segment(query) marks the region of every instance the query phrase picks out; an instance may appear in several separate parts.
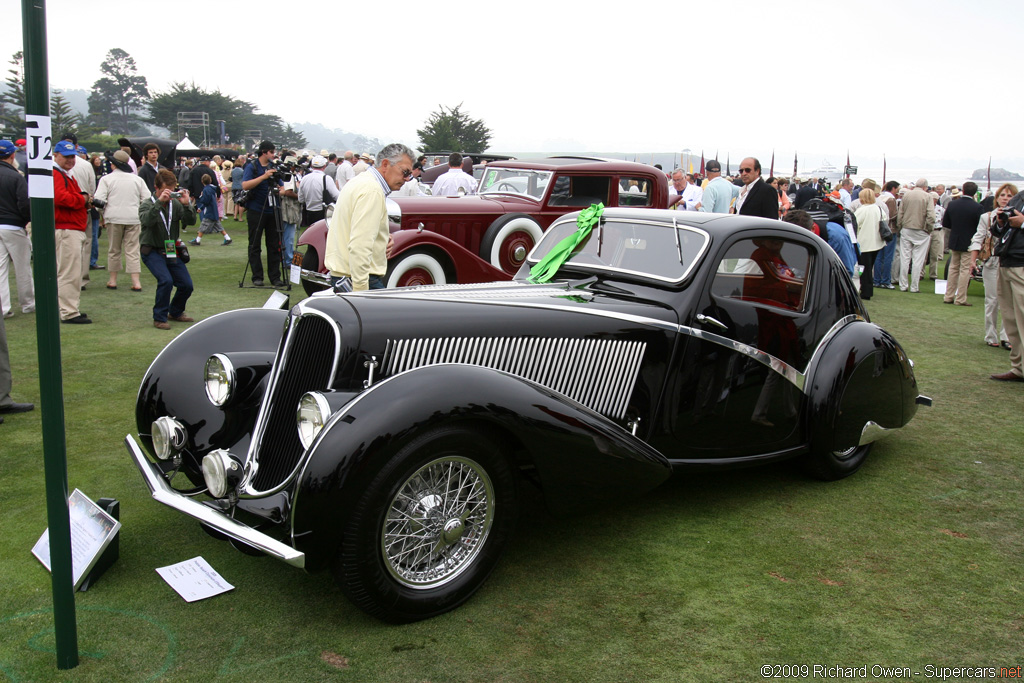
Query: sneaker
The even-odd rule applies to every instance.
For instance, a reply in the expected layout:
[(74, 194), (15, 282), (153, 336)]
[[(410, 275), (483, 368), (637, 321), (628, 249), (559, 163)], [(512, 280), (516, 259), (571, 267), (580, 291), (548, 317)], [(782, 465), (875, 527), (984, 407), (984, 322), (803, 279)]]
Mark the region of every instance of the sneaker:
[(201, 246), (201, 242), (197, 238), (189, 241), (188, 244), (196, 246)]
[(272, 280), (271, 284), (272, 284), (273, 287), (285, 287), (286, 285), (284, 282), (278, 279), (279, 280)]
[(253, 279), (252, 282), (253, 286), (258, 287), (263, 287), (265, 282), (261, 279)]
[(155, 328), (163, 330), (171, 330), (169, 323), (162, 321), (154, 321), (153, 325)]
[(222, 242), (221, 246), (227, 246), (232, 244), (232, 240), (230, 239), (226, 239)]
[(60, 321), (65, 324), (91, 324), (93, 321), (87, 317), (84, 313), (80, 313), (78, 316)]

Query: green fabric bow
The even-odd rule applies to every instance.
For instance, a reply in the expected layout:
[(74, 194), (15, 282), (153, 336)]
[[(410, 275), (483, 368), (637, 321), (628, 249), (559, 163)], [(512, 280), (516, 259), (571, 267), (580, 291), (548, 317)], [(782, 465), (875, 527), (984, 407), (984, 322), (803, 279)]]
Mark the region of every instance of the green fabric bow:
[(590, 233), (593, 227), (598, 224), (605, 208), (603, 203), (597, 203), (580, 212), (577, 221), (577, 230), (558, 243), (541, 261), (531, 268), (529, 280), (537, 284), (548, 282), (571, 256), (576, 248)]

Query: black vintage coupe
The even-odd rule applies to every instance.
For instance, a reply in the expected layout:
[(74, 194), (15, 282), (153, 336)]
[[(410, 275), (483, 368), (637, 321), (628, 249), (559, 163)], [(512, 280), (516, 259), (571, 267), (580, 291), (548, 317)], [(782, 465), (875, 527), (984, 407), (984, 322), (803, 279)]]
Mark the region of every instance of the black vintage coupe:
[(822, 239), (788, 224), (763, 219), (646, 209), (608, 209), (589, 227), (573, 213), (555, 222), (512, 282), (407, 288), (355, 294), (318, 293), (287, 310), (236, 310), (206, 319), (175, 339), (154, 361), (141, 384), (136, 410), (139, 441), (129, 435), (125, 444), (157, 500), (199, 520), (208, 530), (247, 551), (265, 553), (308, 570), (330, 567), (347, 595), (366, 612), (390, 621), (413, 621), (449, 611), (472, 596), (495, 565), (514, 527), (522, 485), (537, 485), (552, 510), (570, 510), (590, 501), (641, 493), (659, 485), (676, 469), (737, 467), (796, 457), (819, 479), (839, 479), (860, 468), (874, 440), (907, 424), (926, 397), (919, 396), (912, 363), (894, 337), (870, 322), (843, 264)]

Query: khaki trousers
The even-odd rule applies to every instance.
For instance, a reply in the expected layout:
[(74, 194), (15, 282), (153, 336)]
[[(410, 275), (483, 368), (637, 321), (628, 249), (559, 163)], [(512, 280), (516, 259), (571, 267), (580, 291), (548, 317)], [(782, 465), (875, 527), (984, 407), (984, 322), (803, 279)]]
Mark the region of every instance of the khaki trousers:
[(948, 280), (944, 297), (945, 303), (954, 302), (962, 305), (967, 302), (967, 290), (971, 279), (970, 252), (950, 251), (950, 263)]
[(122, 254), (125, 260), (126, 272), (130, 274), (141, 274), (140, 243), (141, 226), (137, 224), (133, 225), (107, 223), (108, 237), (109, 242), (108, 249), (107, 268), (111, 274), (116, 274), (121, 270)]
[[(79, 307), (82, 283), (83, 245), (86, 241), (86, 235), (84, 231), (70, 229), (55, 229), (55, 237), (59, 312), (61, 320), (65, 320), (76, 317), (80, 314)], [(84, 257), (85, 268), (88, 269), (88, 255)]]
[(1008, 340), (1011, 345), (1010, 358), (1012, 372), (1018, 376), (1024, 376), (1024, 366), (1022, 366), (1022, 339), (1024, 339), (1024, 267), (1000, 267), (998, 274), (998, 298)]
[(938, 279), (942, 274), (938, 269), (939, 262), (943, 260), (943, 255), (944, 251), (943, 246), (944, 233), (948, 233), (949, 229), (935, 228), (931, 234), (928, 257), (929, 261), (927, 271), (928, 276), (933, 280)]
[(27, 232), (23, 229), (13, 230), (0, 228), (0, 305), (5, 316), (13, 310), (9, 287), (9, 264), (13, 264), (16, 277), (18, 297), (22, 311), (28, 313), (35, 311), (34, 287), (31, 264), (32, 247)]

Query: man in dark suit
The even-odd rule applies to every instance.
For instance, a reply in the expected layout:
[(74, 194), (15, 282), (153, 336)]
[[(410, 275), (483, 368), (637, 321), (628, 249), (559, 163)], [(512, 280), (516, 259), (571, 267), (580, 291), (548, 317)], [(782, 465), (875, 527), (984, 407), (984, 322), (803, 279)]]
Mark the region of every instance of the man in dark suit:
[(779, 199), (777, 190), (763, 181), (761, 177), (761, 166), (757, 158), (746, 158), (741, 162), (740, 171), (740, 179), (744, 184), (736, 201), (737, 213), (741, 215), (756, 216), (778, 220), (779, 212)]
[(794, 201), (793, 208), (800, 209), (809, 201), (814, 198), (823, 196), (818, 183), (815, 179), (808, 179), (800, 188), (796, 193)]

